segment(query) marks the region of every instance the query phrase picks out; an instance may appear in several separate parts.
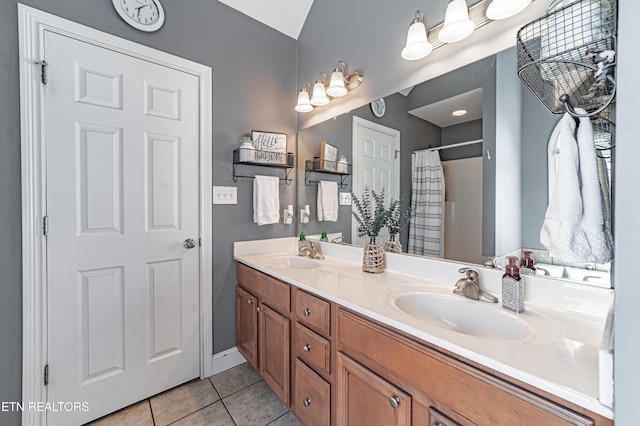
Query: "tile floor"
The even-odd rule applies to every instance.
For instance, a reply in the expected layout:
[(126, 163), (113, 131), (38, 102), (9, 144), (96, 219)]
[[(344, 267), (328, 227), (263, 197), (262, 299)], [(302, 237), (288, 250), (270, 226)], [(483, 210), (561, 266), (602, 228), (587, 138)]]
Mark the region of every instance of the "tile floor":
[(90, 423), (91, 426), (162, 426), (166, 425), (185, 426), (217, 425), (224, 426), (299, 426), (300, 424), (259, 376), (246, 362), (204, 380), (196, 379)]

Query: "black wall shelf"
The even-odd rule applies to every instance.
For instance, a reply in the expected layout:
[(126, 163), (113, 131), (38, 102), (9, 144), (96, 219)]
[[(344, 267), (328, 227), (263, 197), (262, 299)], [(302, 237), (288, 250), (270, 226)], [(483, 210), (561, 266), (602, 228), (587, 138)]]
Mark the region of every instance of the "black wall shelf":
[(289, 185), (292, 180), (289, 176), (291, 171), (294, 167), (294, 153), (283, 154), (286, 155), (286, 163), (271, 163), (252, 161), (240, 161), (240, 149), (233, 150), (233, 181), (236, 182), (238, 178), (246, 178), (253, 179), (256, 175), (242, 174), (238, 174), (238, 169), (245, 166), (251, 166), (266, 167), (283, 171), (283, 177), (279, 177), (279, 179)]
[(313, 158), (315, 159), (306, 160), (305, 165), (305, 185), (309, 186), (313, 183), (318, 183), (320, 180), (310, 180), (310, 176), (314, 173), (327, 174), (337, 176), (341, 179), (338, 183), (340, 189), (346, 189), (347, 187), (346, 179), (351, 175), (352, 166), (350, 164), (327, 160), (321, 160), (318, 158)]

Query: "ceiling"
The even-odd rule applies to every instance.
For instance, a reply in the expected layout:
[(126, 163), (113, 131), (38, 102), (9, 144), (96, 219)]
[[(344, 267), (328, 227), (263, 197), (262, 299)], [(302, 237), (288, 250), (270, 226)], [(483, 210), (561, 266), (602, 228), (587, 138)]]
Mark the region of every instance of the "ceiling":
[(271, 0), (267, 1), (261, 0), (219, 0), (223, 3), (232, 8), (237, 10), (250, 17), (267, 25), (292, 38), (297, 40), (303, 27), (314, 0)]
[[(434, 124), (442, 128), (475, 120), (482, 119), (482, 87), (468, 92), (408, 111), (408, 113)], [(465, 115), (456, 117), (451, 114), (454, 110), (464, 109), (468, 111)]]

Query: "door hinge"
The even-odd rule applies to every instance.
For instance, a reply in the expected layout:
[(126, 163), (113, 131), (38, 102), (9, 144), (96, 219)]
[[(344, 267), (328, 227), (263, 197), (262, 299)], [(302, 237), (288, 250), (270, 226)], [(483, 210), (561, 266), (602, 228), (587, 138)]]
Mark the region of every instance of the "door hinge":
[(49, 383), (49, 367), (47, 363), (44, 367), (44, 373), (43, 377), (44, 381), (44, 384), (46, 387)]
[(395, 153), (395, 159), (398, 159), (399, 153), (400, 155), (400, 150), (397, 150), (396, 148)]
[(202, 240), (203, 239), (199, 238), (199, 242), (198, 245), (201, 246), (202, 246)]
[(41, 69), (41, 82), (46, 85), (47, 83), (47, 62), (44, 60), (40, 61), (35, 63), (38, 65), (40, 65)]
[(44, 216), (43, 219), (43, 234), (45, 237), (48, 236), (49, 225), (48, 220), (48, 216)]

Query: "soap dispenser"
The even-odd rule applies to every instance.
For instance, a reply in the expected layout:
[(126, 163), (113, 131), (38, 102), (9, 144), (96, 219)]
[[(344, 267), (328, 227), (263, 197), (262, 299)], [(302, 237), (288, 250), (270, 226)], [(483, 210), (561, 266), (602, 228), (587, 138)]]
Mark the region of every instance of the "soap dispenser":
[(306, 238), (304, 231), (301, 231), (299, 236), (298, 247), (299, 255), (303, 255), (300, 253), (300, 249), (305, 246), (306, 246), (307, 243)]
[(321, 235), (320, 241), (327, 242), (328, 242), (327, 229), (323, 229)]
[(506, 266), (506, 271), (502, 279), (502, 307), (519, 313), (524, 311), (524, 292), (525, 294), (524, 281), (520, 275), (519, 267), (517, 265), (518, 258), (514, 256), (507, 256), (508, 263)]
[(520, 262), (520, 266), (519, 271), (521, 275), (535, 275), (536, 271), (536, 266), (535, 268), (534, 260), (531, 256), (532, 252), (528, 250), (524, 250), (523, 253), (524, 253), (523, 257)]

